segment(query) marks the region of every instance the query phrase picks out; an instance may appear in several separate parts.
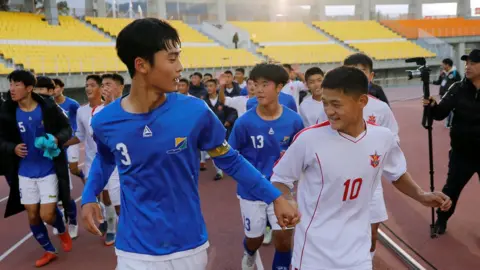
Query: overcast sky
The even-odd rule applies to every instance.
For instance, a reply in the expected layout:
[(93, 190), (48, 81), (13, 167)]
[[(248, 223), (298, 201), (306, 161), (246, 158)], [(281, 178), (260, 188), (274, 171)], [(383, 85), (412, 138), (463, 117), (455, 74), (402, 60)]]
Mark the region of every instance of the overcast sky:
[[(454, 15), (456, 14), (456, 3), (443, 3), (439, 4), (423, 4), (423, 15), (426, 16)], [(376, 10), (387, 14), (391, 14), (406, 13), (408, 10), (408, 5), (386, 5), (380, 6), (376, 5)], [(327, 15), (331, 16), (334, 15), (349, 15), (354, 13), (354, 6), (327, 6)], [(76, 8), (83, 9), (85, 6), (85, 0), (67, 0), (71, 8)], [(476, 7), (480, 8), (480, 0), (471, 0), (471, 4), (472, 12)], [(130, 0), (116, 0), (117, 4), (124, 3), (128, 3)], [(112, 0), (105, 0), (108, 2), (112, 3)]]

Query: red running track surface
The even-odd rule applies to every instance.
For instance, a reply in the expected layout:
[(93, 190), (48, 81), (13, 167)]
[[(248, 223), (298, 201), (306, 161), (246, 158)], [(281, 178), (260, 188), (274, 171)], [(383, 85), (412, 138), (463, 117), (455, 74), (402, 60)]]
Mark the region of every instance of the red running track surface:
[[(439, 269), (480, 269), (480, 243), (479, 234), (476, 229), (480, 224), (475, 207), (478, 202), (475, 195), (480, 191), (478, 186), (472, 182), (465, 189), (456, 212), (449, 225), (447, 234), (437, 239), (429, 239), (430, 210), (403, 196), (389, 184), (384, 182), (385, 196), (390, 218), (386, 223), (390, 228)], [(209, 269), (241, 269), (243, 230), (238, 201), (235, 195), (235, 182), (227, 178), (217, 182), (213, 181), (214, 169), (210, 166), (206, 172), (202, 172), (199, 184), (203, 212), (209, 232), (211, 246), (209, 250)], [(420, 100), (396, 102), (392, 106), (400, 126), (401, 145), (407, 157), (409, 169), (415, 179), (425, 190), (429, 190), (427, 134), (420, 124), (422, 111)], [(68, 253), (60, 252), (58, 260), (42, 268), (49, 269), (114, 269), (116, 260), (113, 247), (104, 247), (101, 239), (88, 233), (80, 226), (79, 237), (74, 243), (72, 252)], [(0, 261), (0, 269), (34, 269), (34, 261), (42, 255), (42, 250), (31, 236)], [(0, 256), (30, 233), (25, 213), (6, 219), (0, 219)], [(449, 147), (448, 131), (438, 122), (434, 128), (434, 146), (436, 178), (436, 186), (439, 190), (443, 185), (447, 169), (447, 154)], [(379, 244), (374, 269), (380, 270), (393, 269), (407, 269), (389, 250)], [(260, 251), (264, 268), (270, 269), (273, 256), (273, 245), (261, 247)], [(79, 179), (74, 178), (74, 199), (80, 196), (82, 184)], [(0, 178), (0, 200), (8, 194), (8, 188), (4, 180)], [(51, 234), (50, 236), (56, 246), (60, 247), (58, 238)], [(0, 203), (0, 212), (5, 210), (6, 200)]]

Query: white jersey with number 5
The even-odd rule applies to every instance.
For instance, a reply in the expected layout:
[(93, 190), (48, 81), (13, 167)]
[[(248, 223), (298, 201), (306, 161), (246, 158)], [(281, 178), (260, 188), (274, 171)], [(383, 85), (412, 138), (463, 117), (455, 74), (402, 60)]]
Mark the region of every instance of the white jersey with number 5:
[(372, 270), (372, 261), (370, 253), (371, 237), (369, 206), (373, 192), (383, 176), (394, 182), (406, 172), (406, 161), (397, 141), (391, 131), (386, 128), (367, 124), (366, 130), (356, 138), (338, 132), (332, 129), (328, 121), (305, 129), (297, 134), (292, 144), (274, 168), (271, 181), (285, 184), (292, 188), (295, 181), (299, 180), (297, 195), (299, 210), (302, 215), (301, 222), (295, 227), (294, 248), (292, 262), (293, 269), (304, 270)]

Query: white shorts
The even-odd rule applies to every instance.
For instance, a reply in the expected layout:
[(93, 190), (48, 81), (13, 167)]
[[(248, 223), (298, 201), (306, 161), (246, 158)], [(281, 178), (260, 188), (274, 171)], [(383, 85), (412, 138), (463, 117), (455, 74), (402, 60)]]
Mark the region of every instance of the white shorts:
[(207, 249), (193, 255), (176, 259), (164, 261), (150, 261), (138, 259), (134, 259), (129, 257), (117, 256), (117, 265), (116, 270), (205, 270), (207, 266), (208, 260)]
[(56, 174), (52, 174), (41, 178), (31, 178), (27, 177), (19, 176), (19, 189), (21, 201), (22, 205), (36, 204), (40, 203), (41, 204), (56, 203), (58, 200), (58, 180)]
[(118, 170), (116, 167), (110, 178), (107, 184), (104, 189), (104, 190), (108, 191), (109, 195), (111, 201), (114, 206), (119, 206), (120, 204), (120, 184)]
[(79, 155), (80, 153), (79, 148), (79, 144), (74, 144), (76, 145), (72, 145), (67, 148), (67, 154), (68, 162), (71, 163), (79, 162)]
[(382, 183), (380, 182), (374, 192), (370, 204), (370, 223), (373, 224), (383, 222), (387, 220), (388, 216), (384, 199), (383, 192)]
[(259, 237), (263, 235), (265, 231), (267, 222), (267, 217), (273, 230), (281, 230), (281, 227), (277, 223), (277, 219), (274, 210), (273, 203), (267, 205), (266, 203), (259, 201), (250, 201), (243, 199), (239, 197), (240, 205), (241, 212), (244, 226), (244, 232), (247, 237), (251, 238), (255, 238)]

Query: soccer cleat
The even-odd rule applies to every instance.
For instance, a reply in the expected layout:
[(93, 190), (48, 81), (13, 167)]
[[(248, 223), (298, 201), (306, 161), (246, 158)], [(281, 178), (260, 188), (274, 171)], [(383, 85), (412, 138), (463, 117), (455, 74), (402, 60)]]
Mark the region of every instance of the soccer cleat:
[(205, 162), (201, 162), (200, 165), (200, 171), (204, 171), (207, 170), (206, 165), (206, 163)]
[(107, 233), (105, 239), (105, 244), (106, 246), (110, 246), (114, 244), (115, 242), (115, 235), (116, 237), (115, 233)]
[(35, 265), (36, 267), (40, 267), (44, 266), (48, 264), (57, 258), (57, 257), (56, 253), (50, 252), (45, 252), (41, 258), (37, 260), (36, 259)]
[(70, 224), (68, 226), (68, 230), (69, 234), (72, 239), (76, 239), (78, 236), (78, 225)]
[(217, 173), (214, 178), (215, 181), (221, 180), (223, 177), (223, 171), (222, 173), (221, 171)]
[(244, 252), (244, 255), (242, 259), (242, 270), (254, 270), (255, 268), (256, 254), (258, 253), (254, 252), (256, 253), (252, 256), (250, 255), (246, 252)]
[(437, 220), (435, 224), (435, 233), (439, 235), (441, 235), (445, 234), (447, 226), (447, 222), (446, 221), (442, 221), (437, 219)]
[(265, 245), (269, 245), (271, 243), (272, 239), (272, 230), (271, 228), (267, 226), (265, 230), (264, 235), (263, 244)]
[(61, 241), (61, 245), (63, 250), (66, 252), (70, 252), (72, 248), (72, 239), (68, 231), (64, 232), (66, 233), (60, 234), (58, 235)]

